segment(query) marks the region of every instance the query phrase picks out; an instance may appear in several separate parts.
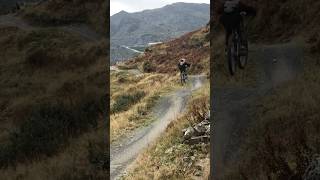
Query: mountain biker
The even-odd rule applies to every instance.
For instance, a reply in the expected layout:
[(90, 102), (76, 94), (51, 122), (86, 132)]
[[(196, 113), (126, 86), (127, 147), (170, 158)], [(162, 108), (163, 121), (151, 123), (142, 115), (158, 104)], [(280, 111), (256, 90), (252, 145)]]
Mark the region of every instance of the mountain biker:
[(256, 10), (252, 7), (248, 6), (244, 4), (239, 0), (225, 0), (221, 7), (218, 8), (218, 13), (223, 15), (220, 18), (220, 23), (224, 26), (225, 30), (225, 46), (226, 44), (225, 52), (227, 52), (228, 42), (228, 40), (233, 30), (237, 30), (240, 35), (241, 42), (243, 40), (241, 34), (241, 29), (240, 25), (243, 20), (241, 14), (243, 13), (247, 15), (256, 16)]
[(181, 74), (184, 74), (182, 73), (186, 74), (186, 72), (187, 68), (191, 66), (192, 65), (188, 63), (187, 64), (186, 59), (183, 58), (179, 60), (178, 67), (180, 71)]

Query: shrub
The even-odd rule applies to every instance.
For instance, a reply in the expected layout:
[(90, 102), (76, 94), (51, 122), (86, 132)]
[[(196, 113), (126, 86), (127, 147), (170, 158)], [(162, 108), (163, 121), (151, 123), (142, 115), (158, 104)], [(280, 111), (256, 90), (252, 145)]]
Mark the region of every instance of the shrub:
[(64, 141), (69, 129), (71, 128), (75, 119), (71, 113), (61, 106), (43, 105), (33, 112), (28, 120), (23, 123), (19, 129), (15, 132), (11, 134), (12, 149), (16, 152), (17, 156), (16, 158), (20, 158), (33, 157), (39, 154), (51, 155), (53, 153), (57, 150), (57, 146), (61, 144), (62, 141)]
[(142, 68), (143, 72), (145, 72), (149, 73), (155, 70), (154, 69), (154, 68), (151, 62), (147, 61), (146, 61), (142, 64)]
[(128, 110), (131, 106), (135, 104), (139, 101), (144, 97), (145, 97), (146, 93), (143, 91), (139, 91), (126, 95), (121, 95), (115, 98), (115, 102), (112, 107), (111, 112), (111, 113), (115, 113)]
[(39, 104), (30, 114), (27, 119), (23, 122), (19, 128), (10, 134), (10, 140), (0, 148), (0, 167), (6, 167), (9, 165), (13, 165), (19, 161), (23, 162), (29, 160), (42, 156), (50, 156), (54, 154), (68, 142), (68, 138), (77, 136), (91, 128), (97, 128), (97, 121), (100, 115), (105, 116), (107, 111), (105, 95), (101, 99), (91, 99), (84, 101), (79, 105), (70, 107), (63, 104)]
[(92, 165), (98, 170), (107, 170), (109, 167), (109, 161), (110, 163), (109, 155), (107, 147), (107, 145), (100, 137), (99, 141), (95, 140), (96, 141), (89, 141), (87, 149), (88, 151), (88, 157), (87, 157), (91, 165)]

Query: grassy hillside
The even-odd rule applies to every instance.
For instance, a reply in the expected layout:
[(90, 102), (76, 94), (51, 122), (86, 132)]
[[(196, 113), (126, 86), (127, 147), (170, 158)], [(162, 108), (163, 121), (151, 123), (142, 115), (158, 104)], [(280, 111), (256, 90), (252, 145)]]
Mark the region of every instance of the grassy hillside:
[(135, 66), (145, 72), (153, 72), (175, 74), (178, 72), (177, 65), (180, 59), (183, 58), (187, 59), (188, 62), (192, 64), (190, 71), (190, 73), (196, 74), (197, 73), (209, 73), (209, 53), (210, 49), (209, 38), (209, 27), (204, 27), (199, 30), (192, 32), (186, 34), (179, 38), (160, 44), (149, 47), (147, 51), (142, 55), (136, 58), (130, 60), (125, 64), (128, 66)]
[[(108, 177), (108, 150), (105, 142), (110, 138), (106, 137), (105, 126), (107, 116), (108, 84), (106, 59), (110, 56), (106, 50), (108, 46), (107, 39), (95, 42), (89, 42), (82, 36), (65, 31), (59, 28), (48, 25), (47, 27), (25, 30), (10, 26), (0, 26), (0, 41), (2, 58), (0, 64), (0, 115), (0, 141), (2, 145), (0, 149), (0, 172), (8, 179), (100, 179)], [(35, 10), (42, 10), (35, 7), (29, 7)], [(62, 7), (68, 9), (67, 3)]]
[(171, 77), (169, 75), (163, 74), (151, 73), (139, 75), (137, 76), (129, 72), (124, 71), (122, 72), (111, 72), (111, 103), (110, 101), (111, 112), (110, 126), (111, 132), (111, 142), (118, 140), (122, 137), (124, 137), (134, 130), (142, 126), (150, 124), (153, 120), (152, 116), (152, 109), (156, 104), (157, 100), (159, 100), (163, 95), (171, 90), (175, 89), (178, 84), (179, 80), (177, 76)]

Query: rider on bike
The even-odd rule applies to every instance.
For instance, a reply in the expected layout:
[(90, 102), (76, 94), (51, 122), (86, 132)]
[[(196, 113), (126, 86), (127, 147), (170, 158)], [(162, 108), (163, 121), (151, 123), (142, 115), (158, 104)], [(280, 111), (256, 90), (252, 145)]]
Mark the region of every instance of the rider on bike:
[(183, 58), (179, 60), (178, 67), (179, 69), (181, 74), (185, 74), (186, 76), (186, 72), (187, 68), (191, 66), (192, 65), (188, 63), (187, 64), (186, 59)]
[(241, 23), (243, 20), (241, 15), (244, 13), (247, 15), (255, 16), (256, 14), (256, 10), (252, 7), (248, 6), (244, 4), (239, 0), (225, 0), (221, 7), (218, 9), (218, 13), (223, 15), (219, 18), (221, 23), (224, 27), (226, 32), (225, 41), (226, 48), (225, 50), (227, 53), (228, 41), (228, 40), (233, 30), (236, 30), (240, 36), (241, 41), (243, 41), (243, 37), (241, 35)]

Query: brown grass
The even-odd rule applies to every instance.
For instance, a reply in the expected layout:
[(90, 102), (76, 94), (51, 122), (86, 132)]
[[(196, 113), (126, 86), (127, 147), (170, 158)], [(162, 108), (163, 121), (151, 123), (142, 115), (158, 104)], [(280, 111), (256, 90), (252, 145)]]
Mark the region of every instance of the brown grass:
[[(105, 51), (107, 44), (103, 41), (95, 43), (88, 43), (80, 37), (52, 28), (44, 28), (40, 30), (26, 31), (13, 27), (0, 27), (0, 41), (2, 58), (0, 64), (1, 73), (0, 108), (1, 129), (0, 140), (2, 144), (0, 152), (1, 162), (1, 174), (5, 174), (8, 179), (22, 178), (27, 179), (34, 179), (61, 178), (67, 175), (87, 177), (93, 176), (104, 169), (99, 167), (95, 169), (96, 165), (86, 154), (93, 151), (88, 146), (88, 140), (85, 134), (91, 134), (90, 140), (97, 141), (102, 138), (102, 133), (95, 129), (100, 129), (103, 133), (102, 126), (103, 122), (102, 117), (106, 117), (107, 102), (106, 67), (105, 59), (109, 56)], [(62, 113), (58, 115), (44, 117), (41, 113), (55, 110)], [(51, 132), (42, 133), (41, 128), (63, 133), (58, 136), (50, 137)], [(60, 118), (55, 122), (54, 118), (59, 116), (65, 118), (65, 126), (58, 125)], [(108, 152), (104, 149), (99, 151), (98, 155)], [(29, 147), (34, 147), (38, 150), (30, 151)], [(73, 162), (81, 161), (81, 166)], [(45, 140), (40, 142), (41, 136)], [(100, 149), (96, 145), (93, 149)], [(44, 151), (48, 147), (51, 151)], [(44, 123), (45, 118), (49, 123)]]
[(134, 92), (144, 92), (145, 96), (141, 99), (130, 106), (127, 110), (111, 114), (111, 123), (110, 127), (111, 131), (111, 141), (114, 141), (134, 130), (139, 127), (146, 125), (152, 121), (151, 112), (152, 108), (160, 97), (168, 92), (177, 88), (178, 82), (178, 77), (176, 76), (170, 77), (169, 75), (152, 73), (150, 74), (144, 74), (138, 77), (134, 76), (128, 72), (122, 72), (118, 73), (111, 73), (111, 109), (115, 104), (115, 100), (120, 96), (131, 94)]

